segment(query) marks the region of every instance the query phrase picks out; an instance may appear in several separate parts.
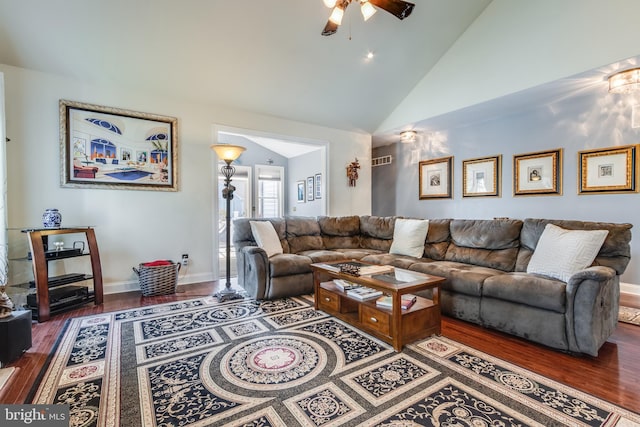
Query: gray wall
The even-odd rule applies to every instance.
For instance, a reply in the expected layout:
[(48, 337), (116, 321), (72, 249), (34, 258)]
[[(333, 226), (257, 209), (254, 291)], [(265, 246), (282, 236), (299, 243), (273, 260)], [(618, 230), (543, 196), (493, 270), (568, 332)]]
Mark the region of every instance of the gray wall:
[[(440, 128), (434, 126), (431, 132), (422, 133), (414, 145), (400, 145), (397, 162), (395, 214), (428, 218), (468, 218), (487, 219), (495, 217), (576, 219), (582, 220), (632, 223), (637, 237), (640, 232), (640, 194), (577, 195), (577, 152), (588, 149), (634, 144), (640, 140), (640, 128), (631, 128), (632, 106), (640, 103), (640, 95), (612, 95), (600, 90), (563, 98), (552, 103), (534, 106), (527, 110), (506, 114), (478, 123), (461, 123)], [(513, 155), (552, 149), (563, 148), (563, 196), (513, 196)], [(502, 197), (462, 198), (462, 160), (488, 156), (503, 154)], [(420, 160), (454, 155), (453, 199), (433, 200), (418, 200), (418, 165), (410, 163), (411, 150), (420, 150)], [(640, 285), (640, 237), (632, 241), (632, 259), (621, 281), (634, 285)], [(373, 194), (387, 194), (388, 177), (383, 180), (373, 180)], [(384, 212), (378, 205), (374, 205), (373, 214)], [(455, 123), (455, 113), (447, 119), (447, 123)], [(633, 286), (635, 292), (640, 288)]]
[(399, 144), (392, 144), (372, 149), (372, 158), (380, 157), (388, 155), (392, 155), (392, 160), (391, 164), (372, 167), (372, 182), (374, 186), (374, 191), (372, 191), (372, 214), (380, 216), (390, 216), (395, 215), (396, 207), (396, 176), (398, 172), (398, 154), (400, 150)]
[[(287, 179), (288, 191), (287, 205), (285, 209), (286, 215), (301, 216), (313, 216), (326, 215), (326, 178), (324, 171), (322, 150), (318, 150), (289, 159), (289, 174)], [(323, 183), (322, 199), (315, 199), (315, 193), (313, 202), (306, 200), (306, 190), (305, 192), (305, 202), (297, 202), (297, 181), (305, 181), (305, 190), (307, 177), (314, 177), (318, 173), (322, 173)]]

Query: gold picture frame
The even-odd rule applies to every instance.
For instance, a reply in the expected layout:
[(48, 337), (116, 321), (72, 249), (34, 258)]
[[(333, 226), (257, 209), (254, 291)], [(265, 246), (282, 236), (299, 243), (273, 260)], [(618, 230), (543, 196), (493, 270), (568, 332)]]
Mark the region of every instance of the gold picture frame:
[(563, 149), (552, 150), (522, 154), (513, 156), (513, 162), (514, 196), (545, 195), (562, 195), (562, 165)]
[(423, 161), (419, 161), (419, 200), (432, 199), (441, 199), (452, 198), (453, 172), (453, 156)]
[(473, 159), (463, 160), (463, 181), (462, 185), (463, 189), (463, 197), (500, 197), (501, 193), (501, 178), (502, 156), (500, 155), (486, 157)]
[(578, 195), (590, 194), (631, 193), (638, 193), (638, 177), (637, 168), (638, 144), (622, 146), (588, 150), (578, 152)]

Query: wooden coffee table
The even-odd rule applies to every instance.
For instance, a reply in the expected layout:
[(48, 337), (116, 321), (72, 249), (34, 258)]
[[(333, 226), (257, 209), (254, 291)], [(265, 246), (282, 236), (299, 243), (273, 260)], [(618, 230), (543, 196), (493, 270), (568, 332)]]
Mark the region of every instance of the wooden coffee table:
[[(441, 332), (441, 310), (439, 300), (440, 285), (445, 279), (440, 277), (392, 267), (385, 273), (354, 275), (339, 272), (339, 266), (343, 262), (321, 263), (311, 264), (314, 277), (314, 308), (330, 314), (391, 344), (397, 352), (406, 344)], [(332, 279), (341, 279), (379, 290), (392, 297), (392, 308), (383, 308), (376, 305), (376, 299), (362, 301), (350, 296), (335, 285)], [(417, 296), (416, 304), (405, 310), (400, 307), (401, 295), (411, 294), (432, 288), (432, 299)]]

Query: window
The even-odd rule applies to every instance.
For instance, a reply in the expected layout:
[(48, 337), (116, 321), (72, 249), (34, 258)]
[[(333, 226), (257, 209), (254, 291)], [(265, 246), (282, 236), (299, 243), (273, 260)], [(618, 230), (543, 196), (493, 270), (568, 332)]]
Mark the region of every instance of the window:
[(279, 217), (283, 215), (283, 182), (284, 168), (277, 166), (272, 166), (256, 165), (257, 186), (257, 217)]

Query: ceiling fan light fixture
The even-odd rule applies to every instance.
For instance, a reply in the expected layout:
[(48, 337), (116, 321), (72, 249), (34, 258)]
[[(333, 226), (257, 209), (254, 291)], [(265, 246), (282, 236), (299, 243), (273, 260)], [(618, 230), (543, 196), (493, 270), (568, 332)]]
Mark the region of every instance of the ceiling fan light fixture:
[(373, 16), (376, 12), (376, 10), (374, 6), (367, 0), (361, 3), (361, 12), (365, 21), (366, 21)]
[(635, 69), (630, 69), (619, 72), (612, 75), (608, 78), (609, 86), (609, 93), (626, 94), (640, 90), (640, 68), (633, 68)]
[(344, 9), (338, 6), (336, 6), (333, 10), (330, 16), (329, 20), (335, 24), (337, 25), (341, 25), (344, 14)]
[(323, 0), (325, 6), (329, 8), (334, 8), (336, 4), (337, 0)]

